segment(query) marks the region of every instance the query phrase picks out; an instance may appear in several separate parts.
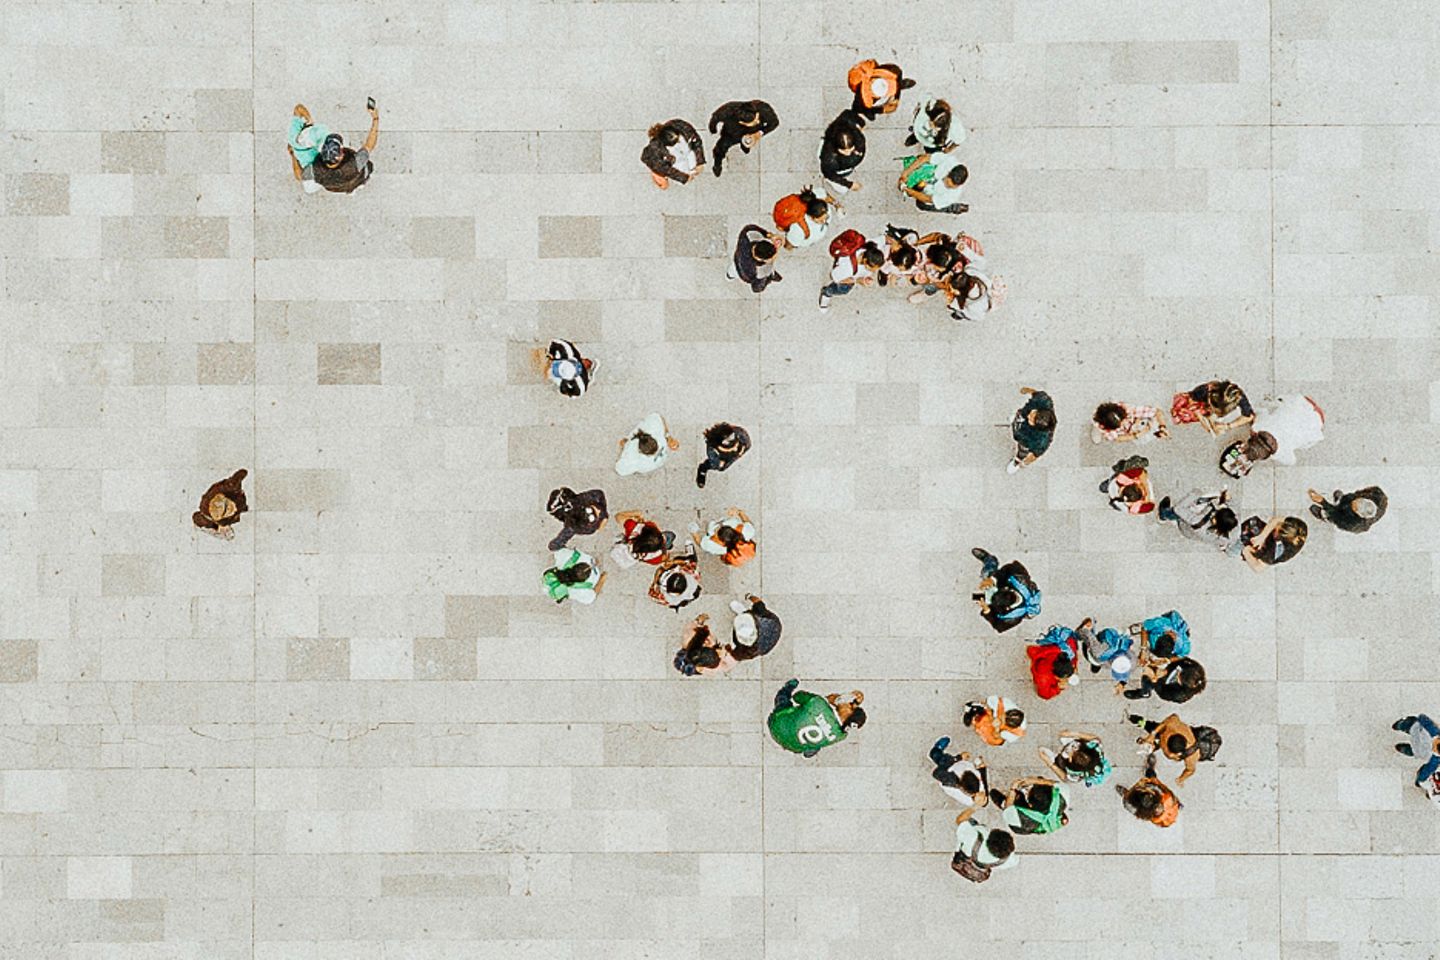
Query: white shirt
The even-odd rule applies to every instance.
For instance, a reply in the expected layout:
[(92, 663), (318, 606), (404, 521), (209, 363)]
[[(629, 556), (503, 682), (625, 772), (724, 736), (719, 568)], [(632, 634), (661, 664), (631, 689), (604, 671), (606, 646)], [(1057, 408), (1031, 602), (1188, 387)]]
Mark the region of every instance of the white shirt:
[(673, 165), (678, 171), (688, 175), (694, 173), (697, 168), (698, 159), (695, 153), (683, 139), (681, 141), (666, 148), (673, 159)]
[(664, 420), (658, 413), (652, 413), (638, 424), (635, 432), (648, 434), (656, 440), (657, 450), (655, 454), (647, 456), (640, 451), (638, 439), (633, 433), (625, 442), (615, 468), (617, 473), (622, 476), (651, 472), (663, 465), (670, 452), (667, 440), (667, 432)]
[(858, 254), (853, 266), (850, 257), (846, 256), (839, 257), (832, 266), (831, 279), (838, 284), (853, 280), (857, 282), (862, 279), (872, 278), (875, 272), (859, 261)]
[(1258, 412), (1252, 424), (1252, 431), (1269, 433), (1276, 441), (1277, 449), (1272, 459), (1281, 464), (1292, 465), (1296, 463), (1296, 453), (1318, 443), (1323, 437), (1323, 417), (1309, 397), (1298, 395), (1277, 398), (1273, 405)]
[(947, 207), (961, 201), (965, 186), (952, 187), (946, 184), (943, 178), (960, 165), (960, 160), (950, 153), (938, 153), (930, 156), (935, 168), (935, 178), (928, 188), (932, 204), (937, 207)]
[[(791, 245), (798, 248), (808, 246), (818, 242), (828, 233), (830, 218), (823, 222), (814, 220), (806, 215), (803, 228), (800, 223), (793, 224), (786, 230), (786, 238)], [(809, 228), (809, 236), (805, 235), (805, 227)]]
[(970, 819), (956, 826), (956, 850), (968, 857), (975, 848), (977, 839), (981, 844), (973, 859), (980, 865), (989, 867), (994, 871), (1005, 869), (1014, 866), (1017, 856), (1013, 853), (1003, 861), (995, 862), (983, 843), (991, 832)]
[[(974, 773), (980, 780), (982, 790), (984, 789), (985, 779), (977, 765), (971, 760), (962, 760), (957, 761), (948, 768), (950, 772), (958, 778), (962, 777), (966, 772)], [(941, 790), (964, 807), (969, 808), (975, 805), (976, 799), (958, 787), (941, 784)]]

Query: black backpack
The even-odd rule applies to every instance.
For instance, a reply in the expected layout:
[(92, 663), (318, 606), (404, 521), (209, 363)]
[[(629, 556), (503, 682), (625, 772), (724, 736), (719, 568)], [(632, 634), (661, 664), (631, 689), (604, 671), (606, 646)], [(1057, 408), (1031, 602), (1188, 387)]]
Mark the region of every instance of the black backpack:
[(1193, 730), (1196, 738), (1196, 750), (1200, 761), (1211, 761), (1218, 753), (1223, 743), (1221, 736), (1215, 728), (1207, 726), (1195, 726)]

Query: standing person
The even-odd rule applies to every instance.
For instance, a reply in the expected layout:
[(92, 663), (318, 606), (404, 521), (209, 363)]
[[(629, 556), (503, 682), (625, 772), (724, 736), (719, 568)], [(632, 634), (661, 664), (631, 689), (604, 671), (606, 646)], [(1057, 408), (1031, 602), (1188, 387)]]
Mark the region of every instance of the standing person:
[(1148, 459), (1140, 456), (1132, 456), (1113, 464), (1111, 477), (1099, 485), (1100, 492), (1106, 493), (1110, 508), (1133, 515), (1143, 515), (1155, 510), (1155, 505), (1148, 470)]
[(1429, 717), (1422, 713), (1404, 717), (1392, 724), (1391, 729), (1406, 735), (1409, 741), (1394, 744), (1395, 751), (1405, 756), (1416, 758), (1422, 761), (1413, 782), (1423, 789), (1440, 771), (1440, 727)]
[(1027, 721), (1023, 711), (1007, 702), (1002, 696), (992, 696), (983, 701), (968, 701), (962, 723), (971, 729), (986, 743), (993, 746), (1001, 746), (1023, 738), (1026, 733)]
[(726, 422), (719, 422), (704, 430), (704, 437), (706, 448), (706, 459), (697, 467), (696, 480), (697, 487), (705, 488), (708, 473), (712, 470), (723, 472), (727, 470), (751, 448), (751, 439), (745, 428)]
[(912, 118), (909, 133), (904, 142), (905, 146), (919, 146), (928, 153), (946, 150), (964, 141), (966, 134), (963, 125), (955, 121), (950, 104), (945, 99), (926, 98), (918, 105)]
[(833, 239), (828, 250), (833, 258), (829, 283), (821, 289), (818, 300), (819, 309), (827, 311), (832, 297), (847, 294), (857, 286), (872, 286), (879, 271), (885, 264), (885, 255), (875, 243), (867, 241), (858, 231), (847, 229)]
[(379, 113), (371, 98), (367, 103), (367, 111), (372, 118), (366, 140), (358, 151), (346, 147), (340, 135), (311, 123), (310, 112), (301, 104), (296, 105), (287, 144), (292, 160), (292, 172), (307, 194), (323, 189), (329, 192), (351, 193), (368, 181), (373, 171), (371, 155), (378, 139)]
[(757, 548), (755, 527), (746, 514), (737, 508), (730, 508), (723, 519), (710, 522), (703, 540), (696, 527), (693, 535), (703, 551), (719, 557), (722, 563), (734, 567), (743, 566), (755, 557)]
[(983, 758), (973, 757), (967, 752), (961, 752), (958, 756), (949, 754), (947, 749), (951, 741), (949, 737), (940, 737), (929, 750), (929, 757), (934, 766), (932, 777), (946, 794), (960, 803), (963, 809), (956, 822), (962, 822), (989, 803), (989, 787), (987, 767)]
[(1176, 424), (1199, 423), (1214, 437), (1252, 420), (1254, 412), (1244, 392), (1235, 384), (1227, 380), (1212, 380), (1197, 386), (1191, 390), (1178, 393), (1172, 398), (1171, 418)]
[(1148, 442), (1155, 439), (1164, 439), (1170, 437), (1162, 414), (1156, 407), (1110, 401), (1101, 404), (1097, 407), (1092, 419), (1092, 442)]
[(847, 73), (847, 84), (854, 95), (852, 110), (867, 120), (872, 120), (881, 114), (888, 114), (898, 108), (902, 91), (915, 87), (915, 81), (904, 77), (900, 67), (892, 63), (880, 64), (874, 59), (865, 59), (854, 65)]
[(1078, 646), (1073, 630), (1057, 625), (1050, 628), (1043, 637), (1027, 646), (1026, 652), (1029, 659), (1033, 685), (1037, 696), (1044, 701), (1057, 697), (1065, 688), (1078, 682), (1075, 668), (1078, 657)]
[(808, 185), (801, 192), (783, 197), (774, 205), (772, 215), (777, 227), (784, 234), (784, 244), (787, 249), (798, 249), (818, 243), (828, 235), (832, 218), (831, 208), (840, 206), (831, 199), (821, 199)]
[(595, 365), (593, 360), (582, 357), (578, 348), (569, 340), (555, 339), (550, 342), (547, 352), (547, 377), (552, 384), (556, 385), (561, 395), (569, 397), (580, 397), (588, 388)]
[(625, 511), (615, 516), (621, 527), (621, 537), (617, 542), (613, 557), (622, 567), (632, 566), (637, 562), (658, 566), (665, 561), (674, 542), (675, 533), (666, 531), (639, 511)]
[(820, 171), (828, 193), (833, 196), (841, 196), (850, 191), (859, 191), (862, 185), (853, 179), (853, 175), (866, 155), (866, 138), (864, 132), (864, 122), (852, 109), (841, 112), (827, 127), (824, 133), (819, 151)]
[(703, 142), (694, 127), (683, 119), (676, 118), (649, 127), (647, 144), (642, 151), (641, 160), (649, 170), (653, 181), (660, 190), (668, 189), (671, 180), (684, 185), (694, 179), (704, 167), (706, 162)]
[(814, 757), (821, 749), (843, 741), (851, 730), (863, 727), (867, 718), (861, 705), (865, 699), (860, 691), (822, 696), (797, 689), (800, 681), (791, 678), (776, 694), (774, 707), (766, 723), (772, 739), (784, 749), (807, 757)]
[(766, 606), (762, 599), (748, 593), (745, 598), (749, 605), (733, 599), (729, 605), (735, 616), (732, 626), (731, 652), (735, 659), (741, 662), (761, 657), (769, 653), (777, 646), (782, 634), (782, 623), (780, 618)]
[(1253, 570), (1260, 571), (1266, 568), (1290, 561), (1305, 545), (1308, 535), (1308, 525), (1297, 517), (1273, 517), (1267, 522), (1256, 516), (1247, 519), (1241, 527), (1242, 557)]
[(1112, 773), (1112, 765), (1106, 757), (1099, 737), (1092, 734), (1062, 730), (1060, 734), (1060, 750), (1055, 753), (1040, 747), (1038, 753), (1043, 763), (1062, 781), (1068, 783), (1080, 783), (1088, 788), (1102, 785)]
[(904, 281), (914, 285), (917, 276), (923, 269), (919, 250), (916, 245), (920, 235), (913, 230), (887, 225), (886, 230), (887, 259), (877, 278), (882, 287), (893, 283), (898, 286)]
[(1006, 823), (1016, 835), (1040, 835), (1056, 832), (1068, 823), (1067, 809), (1070, 799), (1067, 786), (1043, 777), (1027, 777), (1014, 780), (1006, 794), (992, 789), (991, 799), (1002, 811)]
[(1257, 412), (1251, 424), (1251, 433), (1246, 439), (1230, 444), (1222, 454), (1220, 464), (1221, 470), (1234, 477), (1246, 476), (1256, 462), (1268, 459), (1287, 466), (1296, 464), (1298, 452), (1309, 448), (1323, 439), (1325, 418), (1322, 409), (1309, 396), (1291, 395), (1277, 399)]
[(1183, 704), (1205, 690), (1207, 683), (1206, 672), (1201, 664), (1190, 657), (1164, 658), (1152, 657), (1143, 646), (1139, 654), (1140, 682), (1139, 688), (1126, 690), (1123, 695), (1127, 699), (1135, 700), (1149, 698), (1153, 693), (1168, 702)]
[(728, 647), (719, 644), (708, 625), (708, 614), (702, 613), (686, 627), (681, 649), (675, 654), (674, 668), (684, 676), (706, 675), (726, 673), (736, 665), (737, 661)]
[(1134, 663), (1131, 653), (1133, 641), (1129, 634), (1107, 627), (1095, 632), (1092, 618), (1087, 617), (1075, 630), (1081, 656), (1087, 661), (1093, 675), (1107, 665), (1117, 693), (1122, 692), (1129, 680)]
[(1149, 748), (1152, 753), (1157, 749), (1168, 759), (1183, 763), (1184, 768), (1177, 780), (1177, 787), (1194, 773), (1198, 762), (1214, 760), (1222, 744), (1221, 736), (1213, 727), (1203, 726), (1192, 727), (1180, 719), (1177, 714), (1172, 713), (1160, 721), (1151, 721), (1133, 714), (1127, 716), (1128, 721), (1141, 727), (1144, 733), (1136, 742)]
[(971, 882), (979, 883), (987, 881), (994, 871), (1013, 867), (1016, 861), (1014, 837), (1008, 830), (997, 828), (988, 829), (967, 818), (963, 814), (957, 818), (956, 845), (951, 864), (953, 871)]
[(1314, 489), (1307, 490), (1308, 496), (1314, 502), (1309, 511), (1316, 519), (1333, 524), (1337, 529), (1353, 533), (1364, 533), (1384, 516), (1388, 505), (1388, 498), (1379, 486), (1371, 486), (1346, 494), (1337, 489), (1333, 494), (1333, 504)]
[(914, 199), (919, 210), (960, 215), (968, 212), (969, 206), (961, 200), (968, 177), (968, 170), (952, 152), (938, 151), (901, 158), (905, 165), (897, 181), (897, 190)]
[(755, 224), (747, 224), (740, 232), (735, 247), (731, 265), (727, 270), (727, 280), (741, 279), (748, 284), (754, 293), (761, 293), (772, 283), (784, 280), (775, 268), (779, 250), (784, 241), (783, 235), (772, 234)]
[(594, 489), (578, 493), (567, 487), (563, 486), (550, 492), (546, 506), (547, 513), (562, 524), (561, 532), (547, 545), (552, 552), (563, 548), (574, 536), (587, 536), (598, 532), (604, 525), (608, 516), (606, 499), (602, 490)]
[(673, 610), (679, 610), (695, 600), (702, 593), (698, 565), (698, 559), (692, 545), (685, 554), (676, 555), (662, 561), (656, 569), (648, 595), (652, 600)]
[(555, 565), (543, 572), (542, 579), (548, 596), (558, 604), (570, 598), (579, 604), (593, 604), (604, 576), (591, 556), (573, 548), (562, 548), (553, 553)]
[(1148, 618), (1141, 622), (1130, 626), (1129, 631), (1132, 636), (1140, 638), (1148, 653), (1163, 659), (1188, 656), (1191, 651), (1191, 639), (1187, 621), (1174, 609), (1163, 614)]
[(1016, 412), (1011, 425), (1012, 437), (1016, 445), (1016, 452), (1007, 466), (1007, 473), (1013, 474), (1023, 467), (1032, 463), (1047, 451), (1052, 441), (1056, 426), (1053, 401), (1048, 393), (1023, 386), (1019, 392), (1028, 396), (1026, 403)]
[(616, 464), (616, 471), (620, 476), (648, 473), (660, 468), (668, 457), (669, 453), (679, 448), (679, 442), (670, 435), (664, 419), (657, 413), (652, 413), (639, 423), (633, 433), (618, 442), (621, 452)]
[(1018, 626), (1024, 620), (1038, 615), (1041, 611), (1041, 592), (1023, 565), (1015, 560), (1001, 566), (997, 557), (980, 548), (973, 548), (972, 553), (982, 564), (981, 579), (972, 598), (980, 608), (982, 617), (999, 634)]
[(724, 158), (732, 147), (739, 145), (743, 153), (748, 154), (760, 141), (763, 136), (778, 128), (779, 122), (774, 109), (765, 101), (757, 99), (748, 101), (730, 101), (716, 109), (710, 118), (708, 128), (710, 133), (719, 135), (713, 147), (714, 174), (717, 178), (721, 175)]
[(1207, 544), (1229, 555), (1238, 556), (1243, 546), (1240, 539), (1240, 522), (1234, 511), (1228, 505), (1228, 491), (1223, 488), (1217, 493), (1209, 494), (1197, 488), (1191, 490), (1173, 503), (1169, 497), (1162, 498), (1158, 505), (1157, 516), (1161, 521), (1174, 522), (1180, 533), (1190, 539)]
[(235, 526), (243, 513), (248, 512), (248, 504), (242, 484), (249, 471), (240, 468), (230, 476), (209, 486), (200, 499), (198, 510), (192, 514), (192, 522), (198, 528), (226, 540), (233, 539)]
[(1153, 753), (1147, 757), (1143, 777), (1128, 788), (1116, 785), (1115, 789), (1123, 800), (1125, 809), (1137, 818), (1163, 828), (1171, 826), (1177, 821), (1182, 804), (1172, 790), (1155, 776), (1155, 757)]
[(972, 265), (958, 272), (952, 272), (944, 282), (943, 286), (952, 319), (959, 321), (979, 322), (986, 318), (993, 308), (1004, 301), (1002, 278), (992, 278), (980, 272)]

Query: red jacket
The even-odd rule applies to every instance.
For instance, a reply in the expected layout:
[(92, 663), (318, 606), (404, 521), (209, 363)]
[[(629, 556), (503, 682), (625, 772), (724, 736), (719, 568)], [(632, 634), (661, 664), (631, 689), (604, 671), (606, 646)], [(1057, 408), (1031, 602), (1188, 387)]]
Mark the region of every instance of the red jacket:
[(1068, 683), (1055, 675), (1055, 663), (1062, 656), (1068, 656), (1073, 664), (1077, 662), (1078, 649), (1075, 640), (1069, 640), (1062, 644), (1033, 644), (1027, 648), (1027, 654), (1030, 659), (1032, 678), (1036, 694), (1042, 699), (1048, 700), (1058, 696)]

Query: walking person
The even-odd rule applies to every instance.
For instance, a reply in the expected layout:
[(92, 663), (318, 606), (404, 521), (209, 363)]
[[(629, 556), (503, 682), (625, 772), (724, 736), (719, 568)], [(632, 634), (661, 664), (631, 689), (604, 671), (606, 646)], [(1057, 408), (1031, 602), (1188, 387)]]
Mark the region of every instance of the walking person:
[(894, 63), (879, 64), (875, 59), (865, 59), (851, 67), (847, 75), (847, 84), (854, 95), (852, 109), (867, 120), (874, 120), (878, 115), (891, 113), (898, 108), (902, 92), (915, 86), (915, 81), (904, 77), (902, 69)]
[(1104, 628), (1096, 632), (1092, 618), (1088, 617), (1074, 630), (1080, 654), (1090, 667), (1092, 674), (1098, 673), (1103, 668), (1108, 667), (1117, 693), (1122, 692), (1130, 677), (1135, 663), (1131, 654), (1133, 640), (1131, 636), (1113, 628)]
[(1170, 437), (1162, 413), (1155, 407), (1108, 401), (1097, 407), (1092, 419), (1092, 442), (1147, 442)]
[(1252, 420), (1255, 413), (1242, 389), (1228, 380), (1213, 380), (1201, 384), (1190, 390), (1175, 394), (1172, 399), (1171, 418), (1175, 424), (1198, 423), (1214, 437)]
[(1017, 561), (1011, 561), (1002, 566), (994, 555), (980, 548), (973, 548), (972, 553), (982, 564), (981, 579), (972, 598), (979, 606), (982, 617), (998, 633), (1003, 633), (1019, 625), (1023, 620), (1032, 618), (1041, 612), (1041, 592), (1023, 565)]
[(784, 237), (784, 244), (787, 249), (797, 249), (807, 247), (819, 242), (827, 236), (833, 219), (832, 208), (838, 209), (840, 205), (830, 198), (821, 198), (808, 186), (798, 193), (788, 195), (777, 201), (772, 211), (774, 221)]
[(1149, 654), (1159, 658), (1185, 657), (1189, 655), (1192, 647), (1188, 623), (1178, 611), (1172, 610), (1163, 614), (1151, 617), (1130, 626), (1129, 631), (1132, 636), (1139, 638)]
[(1122, 799), (1125, 809), (1137, 818), (1163, 828), (1171, 827), (1176, 821), (1183, 805), (1173, 791), (1156, 776), (1154, 753), (1147, 757), (1143, 777), (1127, 788), (1117, 784), (1115, 789)]
[(679, 448), (679, 442), (671, 436), (663, 417), (657, 413), (652, 413), (639, 423), (629, 436), (619, 441), (620, 453), (615, 469), (620, 476), (649, 473), (662, 467), (670, 453)]
[(1406, 735), (1409, 740), (1394, 745), (1395, 752), (1421, 760), (1421, 765), (1414, 776), (1414, 783), (1422, 789), (1440, 773), (1440, 727), (1426, 714), (1421, 713), (1401, 718), (1391, 725), (1391, 729)]
[(593, 535), (603, 527), (608, 517), (606, 498), (602, 490), (594, 489), (578, 493), (568, 487), (562, 486), (551, 491), (547, 499), (546, 512), (562, 524), (562, 529), (547, 546), (553, 552), (567, 545), (573, 537)]
[(1007, 473), (1013, 474), (1023, 467), (1032, 463), (1047, 451), (1053, 439), (1056, 423), (1053, 400), (1045, 391), (1023, 386), (1019, 392), (1029, 398), (1015, 414), (1011, 424), (1012, 437), (1016, 445), (1015, 453), (1007, 466)]
[(784, 278), (775, 270), (779, 251), (785, 240), (782, 235), (772, 234), (755, 224), (748, 224), (740, 231), (733, 254), (731, 266), (727, 270), (727, 279), (734, 280), (739, 279), (748, 284), (754, 293), (761, 293), (772, 283), (781, 282)]
[(885, 255), (875, 243), (867, 241), (858, 231), (847, 229), (833, 239), (828, 250), (833, 258), (829, 283), (821, 289), (818, 300), (819, 309), (828, 310), (832, 297), (846, 295), (857, 286), (873, 286), (880, 269), (885, 265)]
[(576, 345), (568, 340), (556, 339), (550, 341), (547, 351), (547, 377), (552, 384), (556, 385), (562, 396), (580, 397), (588, 388), (595, 365), (593, 360), (582, 357)]
[(1056, 625), (1050, 628), (1043, 637), (1029, 644), (1026, 649), (1035, 693), (1041, 700), (1048, 700), (1056, 697), (1068, 687), (1077, 683), (1079, 679), (1075, 671), (1078, 658), (1078, 644), (1073, 631), (1068, 628)]
[(1151, 721), (1133, 714), (1127, 716), (1127, 721), (1140, 727), (1144, 732), (1136, 742), (1149, 748), (1152, 753), (1157, 750), (1168, 759), (1182, 763), (1184, 767), (1176, 782), (1177, 787), (1193, 775), (1199, 762), (1213, 761), (1223, 743), (1220, 734), (1211, 726), (1191, 726), (1183, 721), (1177, 714), (1172, 713), (1160, 721)]
[(962, 811), (956, 822), (963, 822), (989, 803), (989, 785), (987, 768), (983, 758), (973, 757), (966, 751), (954, 756), (946, 752), (951, 741), (949, 737), (940, 737), (929, 750), (929, 757), (933, 765), (932, 778), (938, 782), (944, 792), (962, 806)]
[(228, 477), (209, 486), (200, 499), (198, 510), (192, 514), (192, 523), (198, 528), (222, 539), (233, 539), (235, 532), (234, 528), (243, 513), (248, 512), (248, 503), (243, 488), (243, 482), (249, 471), (240, 468)]
[(847, 192), (861, 190), (861, 184), (853, 179), (853, 175), (866, 156), (866, 141), (863, 119), (851, 110), (845, 110), (829, 123), (823, 135), (819, 151), (820, 172), (827, 191), (831, 196), (842, 196)]
[(808, 758), (816, 755), (820, 750), (845, 740), (850, 731), (862, 728), (867, 718), (862, 706), (864, 698), (860, 691), (823, 696), (797, 689), (800, 681), (791, 678), (776, 694), (774, 707), (767, 721), (767, 727), (773, 740), (787, 751), (800, 754)]
[(1314, 489), (1307, 490), (1308, 496), (1313, 502), (1309, 512), (1317, 519), (1331, 524), (1340, 530), (1352, 533), (1361, 533), (1368, 530), (1384, 516), (1388, 505), (1388, 498), (1379, 486), (1369, 486), (1345, 495), (1338, 489), (1334, 491), (1332, 503)]
[(912, 118), (909, 133), (904, 142), (905, 146), (919, 146), (928, 153), (947, 150), (963, 142), (966, 136), (964, 126), (955, 120), (950, 104), (944, 99), (926, 98), (917, 107)]
[(953, 871), (972, 883), (986, 882), (995, 871), (1013, 867), (1016, 861), (1014, 837), (1009, 831), (999, 828), (987, 828), (962, 815), (957, 818), (956, 849), (952, 857), (951, 867)]
[(1162, 498), (1158, 504), (1157, 517), (1162, 521), (1173, 522), (1184, 537), (1204, 543), (1229, 555), (1238, 556), (1243, 546), (1240, 537), (1240, 522), (1233, 509), (1228, 506), (1229, 492), (1223, 488), (1217, 493), (1211, 494), (1195, 488), (1173, 501), (1168, 497)]
[(992, 789), (990, 798), (1002, 811), (1005, 824), (1017, 835), (1042, 835), (1056, 832), (1068, 823), (1069, 792), (1065, 785), (1044, 777), (1027, 777), (1014, 780), (1006, 793)]
[(758, 99), (747, 101), (730, 101), (716, 109), (710, 118), (708, 128), (711, 134), (719, 133), (713, 148), (713, 172), (716, 177), (721, 176), (723, 160), (731, 148), (738, 145), (744, 154), (749, 154), (754, 147), (758, 145), (762, 137), (778, 128), (779, 124), (778, 118), (770, 103)]
[(683, 676), (722, 674), (728, 672), (738, 662), (728, 647), (721, 645), (714, 636), (708, 624), (709, 616), (702, 613), (686, 627), (681, 649), (676, 653), (673, 665)]
[(1100, 738), (1092, 734), (1063, 730), (1060, 733), (1060, 749), (1055, 753), (1040, 747), (1038, 753), (1043, 763), (1064, 783), (1081, 783), (1088, 788), (1102, 785), (1112, 773), (1112, 765), (1106, 757)]
[(1206, 670), (1199, 662), (1189, 657), (1161, 658), (1150, 655), (1143, 646), (1139, 652), (1139, 673), (1140, 683), (1137, 688), (1124, 690), (1124, 697), (1131, 700), (1146, 699), (1155, 694), (1167, 702), (1182, 704), (1203, 692), (1207, 684)]
[(771, 610), (762, 599), (752, 594), (746, 594), (745, 603), (734, 599), (728, 604), (734, 616), (732, 627), (731, 652), (735, 659), (741, 662), (761, 657), (769, 653), (777, 646), (782, 635), (782, 623), (780, 617)]
[(649, 169), (652, 180), (659, 189), (668, 189), (671, 181), (685, 185), (699, 175), (706, 162), (703, 142), (693, 125), (680, 118), (675, 118), (648, 128), (648, 141), (641, 155), (642, 163)]
[(962, 201), (965, 185), (968, 180), (968, 170), (952, 152), (936, 151), (902, 158), (904, 167), (897, 181), (897, 190), (916, 201), (917, 208), (922, 211), (955, 214), (965, 214), (970, 206)]
[(604, 577), (593, 557), (573, 548), (562, 548), (554, 552), (554, 566), (543, 572), (542, 579), (548, 596), (558, 604), (570, 599), (578, 603), (587, 605), (594, 602)]
[(666, 531), (639, 511), (624, 511), (614, 517), (621, 528), (621, 537), (617, 542), (611, 557), (623, 568), (628, 568), (638, 562), (658, 566), (667, 559), (674, 542), (675, 534), (671, 531)]
[(1148, 459), (1140, 456), (1133, 456), (1114, 463), (1111, 477), (1099, 485), (1100, 491), (1106, 494), (1111, 508), (1131, 515), (1142, 515), (1152, 512), (1156, 506), (1148, 472)]
[(706, 484), (708, 474), (711, 470), (725, 472), (751, 448), (751, 440), (747, 431), (742, 427), (726, 422), (719, 422), (712, 425), (703, 432), (706, 448), (706, 459), (698, 466), (696, 476), (696, 486), (703, 489)]
[(296, 104), (286, 144), (292, 160), (292, 172), (306, 193), (313, 193), (321, 189), (337, 193), (351, 193), (367, 182), (374, 170), (371, 155), (378, 141), (379, 115), (373, 99), (367, 100), (367, 110), (371, 118), (370, 128), (360, 150), (354, 150), (345, 146), (342, 136), (314, 123), (304, 104)]
[(723, 519), (710, 522), (704, 538), (700, 537), (698, 527), (692, 532), (702, 551), (718, 557), (727, 566), (740, 567), (754, 559), (757, 549), (755, 526), (744, 512), (736, 508), (730, 508)]
[(1242, 557), (1252, 570), (1261, 571), (1266, 568), (1288, 562), (1302, 550), (1308, 537), (1308, 525), (1297, 517), (1273, 517), (1268, 522), (1255, 515), (1247, 519), (1241, 527)]
[(648, 592), (650, 599), (673, 610), (678, 610), (697, 599), (701, 592), (701, 584), (698, 566), (698, 559), (692, 544), (686, 553), (668, 557), (658, 565)]

